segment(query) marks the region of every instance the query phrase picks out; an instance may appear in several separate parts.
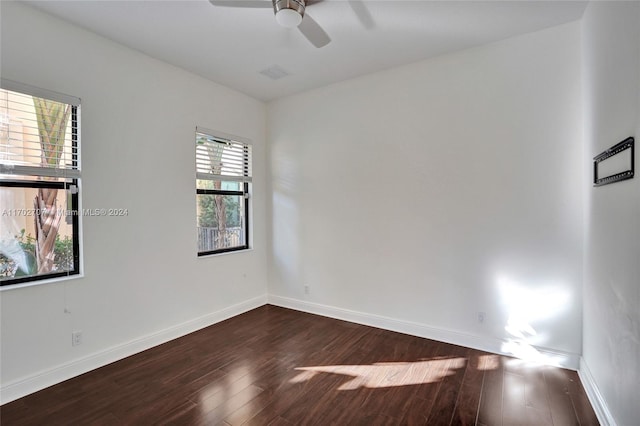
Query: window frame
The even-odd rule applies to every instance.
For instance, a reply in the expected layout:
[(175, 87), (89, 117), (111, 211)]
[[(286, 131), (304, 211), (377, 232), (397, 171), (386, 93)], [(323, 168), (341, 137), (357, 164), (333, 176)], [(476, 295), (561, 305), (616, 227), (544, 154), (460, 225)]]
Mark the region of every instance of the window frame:
[[(0, 88), (12, 92), (62, 103), (70, 105), (71, 135), (72, 165), (78, 176), (72, 177), (66, 177), (62, 171), (60, 177), (65, 180), (52, 181), (25, 179), (28, 174), (21, 174), (19, 170), (34, 169), (30, 166), (23, 167), (15, 166), (16, 171), (5, 178), (0, 179), (0, 187), (13, 188), (29, 188), (33, 189), (46, 188), (61, 190), (69, 193), (71, 202), (71, 219), (72, 233), (71, 238), (73, 246), (73, 269), (65, 271), (45, 273), (26, 276), (14, 277), (0, 280), (0, 290), (7, 290), (32, 285), (36, 285), (76, 278), (82, 276), (82, 265), (80, 203), (81, 172), (80, 165), (80, 99), (70, 96), (4, 79), (0, 80)], [(29, 173), (30, 176), (48, 176), (44, 173), (40, 175)]]
[(244, 238), (245, 244), (238, 246), (231, 247), (213, 250), (202, 251), (198, 251), (198, 257), (244, 250), (249, 249), (249, 192), (249, 183), (245, 182), (242, 186), (244, 190), (240, 191), (205, 189), (196, 189), (196, 195), (225, 195), (240, 196), (244, 198)]
[[(238, 180), (231, 178), (225, 179), (225, 175), (213, 175), (205, 179), (199, 174), (196, 165), (196, 203), (198, 203), (198, 195), (229, 195), (242, 197), (244, 201), (243, 204), (243, 224), (244, 244), (236, 246), (204, 251), (199, 251), (199, 243), (197, 240), (197, 256), (202, 257), (229, 253), (250, 250), (250, 226), (252, 222), (250, 216), (251, 209), (250, 205), (251, 201), (251, 172), (245, 177), (249, 180)], [(250, 148), (252, 144), (248, 139), (212, 130), (196, 127), (196, 147), (198, 134), (203, 134), (215, 140), (238, 143)], [(228, 182), (236, 182), (241, 183), (241, 190), (211, 189), (202, 189), (198, 188), (198, 180)], [(244, 161), (248, 163), (248, 169), (251, 170), (251, 153), (245, 153)], [(196, 216), (196, 228), (198, 225), (198, 216)]]

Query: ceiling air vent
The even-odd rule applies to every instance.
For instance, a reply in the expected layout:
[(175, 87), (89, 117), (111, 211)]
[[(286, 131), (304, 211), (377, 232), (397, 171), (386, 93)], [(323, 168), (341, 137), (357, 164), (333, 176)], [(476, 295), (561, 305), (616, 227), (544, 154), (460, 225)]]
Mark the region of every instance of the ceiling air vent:
[(273, 65), (259, 72), (261, 74), (273, 80), (278, 80), (287, 76), (291, 74), (285, 70), (277, 65)]

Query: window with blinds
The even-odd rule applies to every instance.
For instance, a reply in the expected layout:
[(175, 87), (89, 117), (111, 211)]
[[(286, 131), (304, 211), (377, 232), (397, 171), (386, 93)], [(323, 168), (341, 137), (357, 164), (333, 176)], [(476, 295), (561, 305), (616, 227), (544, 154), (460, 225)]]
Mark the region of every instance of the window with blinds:
[(245, 249), (249, 248), (249, 222), (250, 186), (252, 181), (251, 158), (251, 142), (245, 139), (197, 127), (195, 136), (196, 150), (196, 187), (198, 255), (206, 255)]
[(35, 88), (2, 79), (0, 93), (0, 224), (0, 285), (4, 286), (78, 274), (80, 269), (79, 224), (78, 212), (80, 172), (79, 149), (79, 121), (80, 99)]

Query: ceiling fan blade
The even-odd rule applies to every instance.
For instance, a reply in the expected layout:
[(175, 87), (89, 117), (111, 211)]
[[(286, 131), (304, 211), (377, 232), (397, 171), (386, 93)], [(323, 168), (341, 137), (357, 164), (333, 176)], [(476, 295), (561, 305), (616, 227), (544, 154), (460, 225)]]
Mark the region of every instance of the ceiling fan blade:
[(365, 29), (370, 29), (374, 28), (375, 24), (372, 16), (364, 2), (361, 0), (349, 0), (349, 4), (357, 17)]
[(307, 14), (305, 14), (300, 25), (298, 27), (301, 33), (317, 48), (323, 47), (328, 44), (331, 40), (330, 38), (317, 22)]
[(217, 6), (227, 7), (248, 8), (273, 8), (273, 4), (271, 1), (261, 0), (209, 0), (212, 5)]

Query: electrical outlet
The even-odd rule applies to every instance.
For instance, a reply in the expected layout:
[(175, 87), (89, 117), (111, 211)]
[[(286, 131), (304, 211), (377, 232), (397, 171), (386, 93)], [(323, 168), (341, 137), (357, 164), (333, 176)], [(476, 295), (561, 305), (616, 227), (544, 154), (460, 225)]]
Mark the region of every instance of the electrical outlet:
[(81, 344), (82, 342), (82, 331), (76, 331), (72, 333), (72, 346), (77, 346)]
[(477, 319), (479, 324), (483, 324), (485, 320), (486, 314), (485, 312), (478, 312), (477, 315)]
[(309, 285), (305, 285), (304, 288), (304, 292), (305, 294), (309, 294), (310, 292), (310, 287)]

